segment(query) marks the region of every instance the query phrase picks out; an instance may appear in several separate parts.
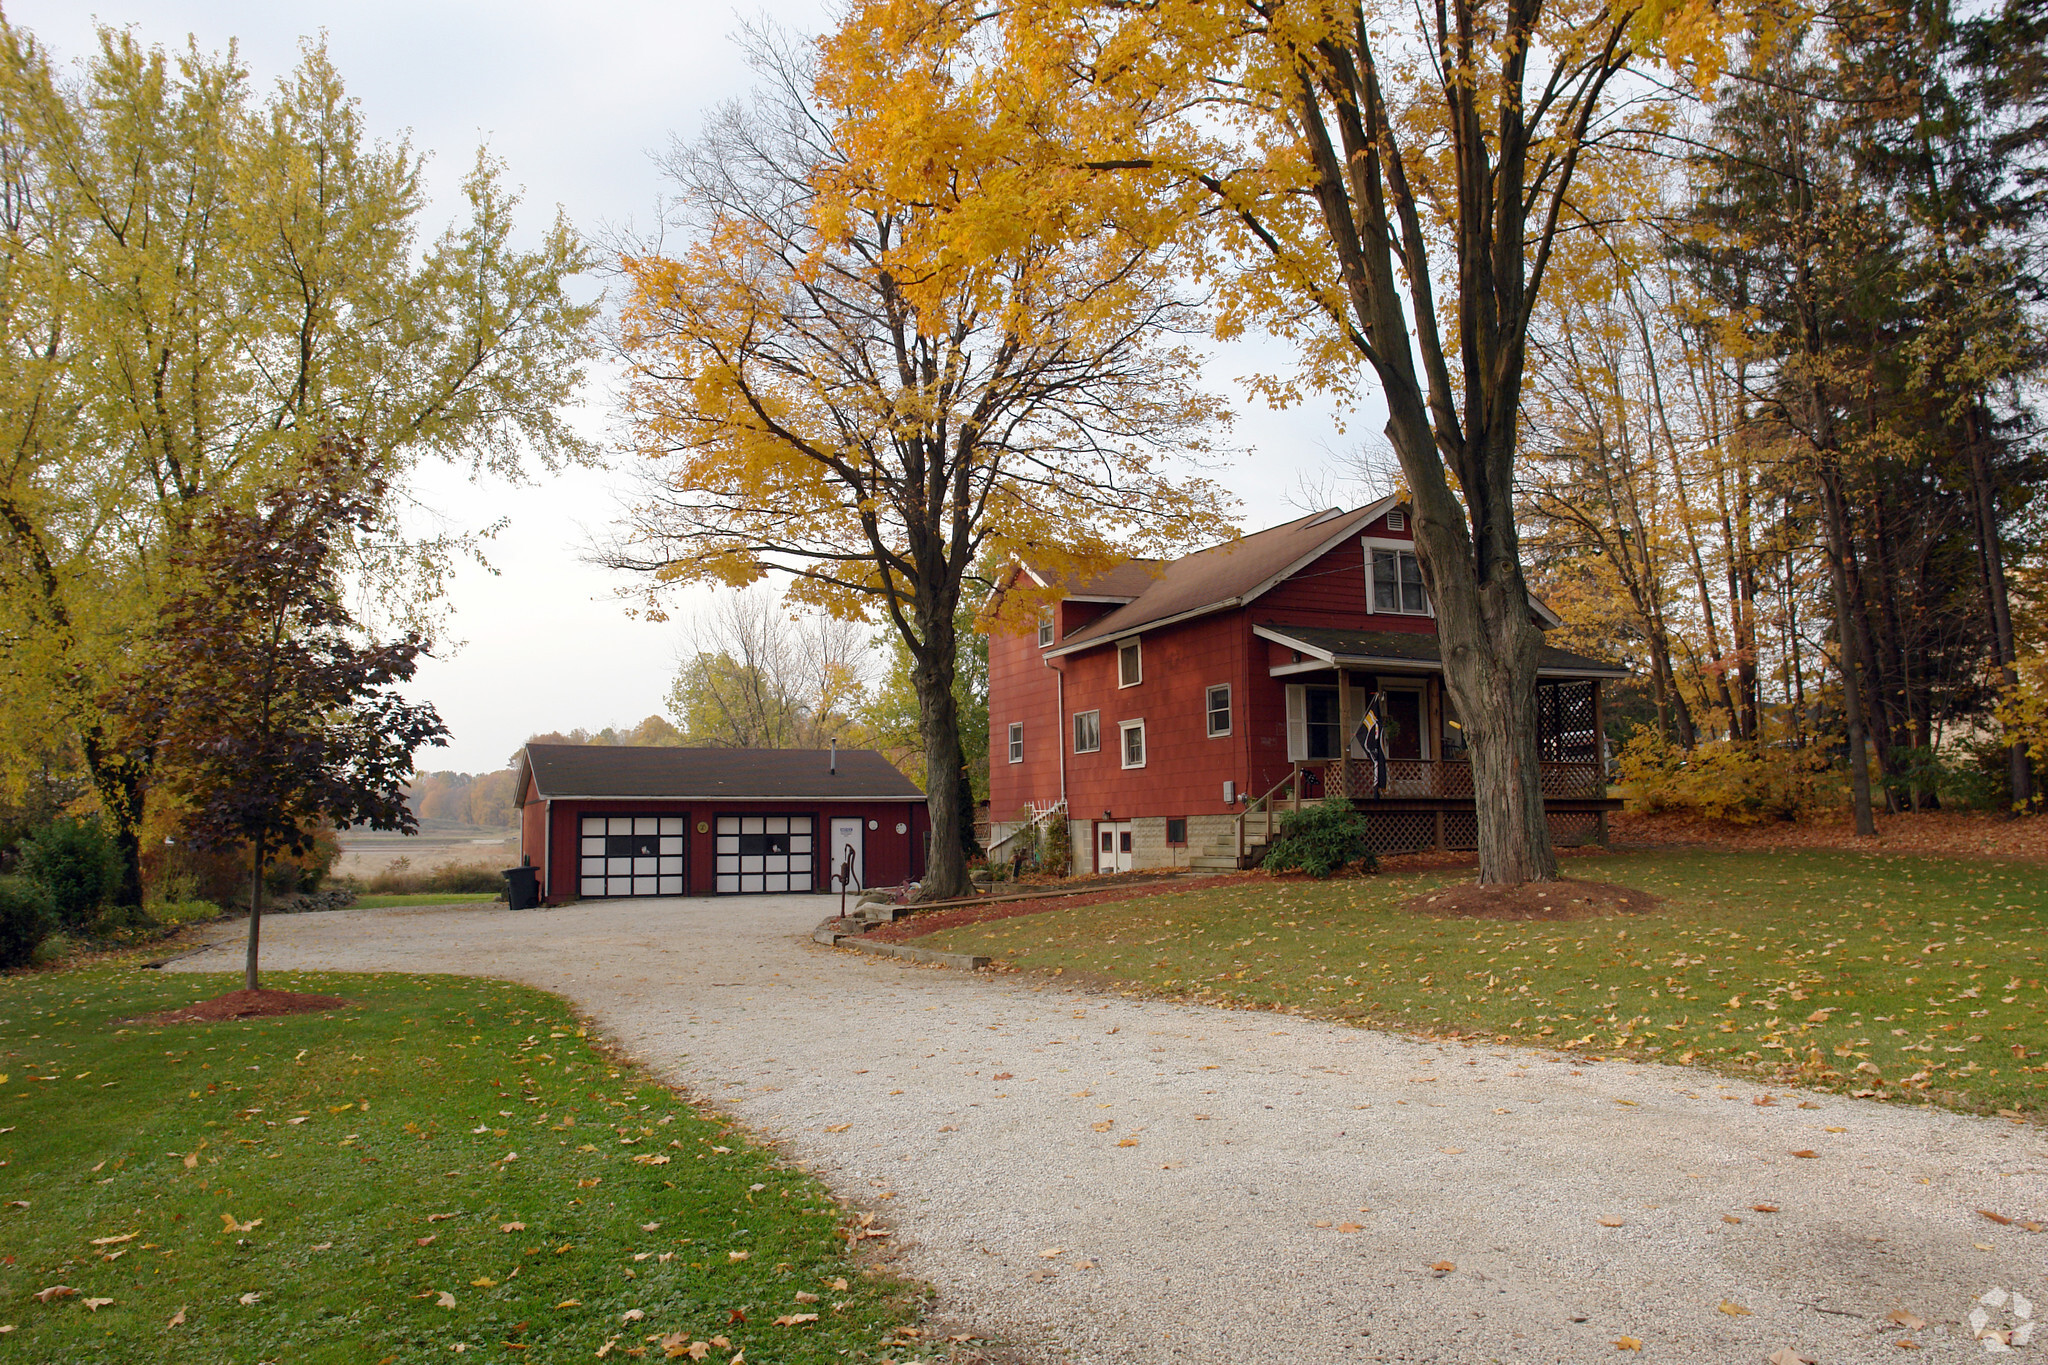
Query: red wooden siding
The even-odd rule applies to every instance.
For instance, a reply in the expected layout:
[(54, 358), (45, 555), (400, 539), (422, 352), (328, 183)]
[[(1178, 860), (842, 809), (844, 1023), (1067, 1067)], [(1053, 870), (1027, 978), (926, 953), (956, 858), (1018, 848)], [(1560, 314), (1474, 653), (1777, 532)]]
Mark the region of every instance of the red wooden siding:
[[(997, 633), (990, 637), (990, 784), (990, 817), (995, 823), (1011, 822), (1028, 802), (1052, 802), (1059, 797), (1059, 744), (1072, 741), (1062, 734), (1058, 703), (1059, 675), (1044, 662), (1035, 631), (1025, 634)], [(1008, 727), (1016, 721), (1024, 724), (1024, 762), (1009, 763)]]

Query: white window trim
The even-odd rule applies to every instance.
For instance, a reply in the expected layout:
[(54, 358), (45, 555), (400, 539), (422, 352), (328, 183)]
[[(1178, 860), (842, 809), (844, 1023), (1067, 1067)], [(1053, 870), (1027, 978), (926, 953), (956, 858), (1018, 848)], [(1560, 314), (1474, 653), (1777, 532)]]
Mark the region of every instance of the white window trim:
[[(1205, 730), (1208, 738), (1229, 737), (1234, 730), (1234, 689), (1230, 683), (1210, 685), (1204, 689)], [(1225, 693), (1223, 709), (1225, 724), (1221, 731), (1211, 727), (1211, 719), (1216, 709), (1210, 704), (1213, 693), (1220, 689)]]
[(1047, 611), (1041, 615), (1038, 626), (1038, 644), (1040, 648), (1047, 648), (1056, 642), (1054, 634), (1055, 628), (1053, 613)]
[(1418, 557), (1414, 541), (1369, 537), (1362, 537), (1366, 613), (1373, 615), (1397, 615), (1435, 619), (1434, 604), (1425, 585), (1424, 591), (1425, 609), (1419, 613), (1400, 610), (1382, 611), (1374, 603), (1373, 556), (1376, 550), (1400, 551)]
[[(1120, 721), (1118, 726), (1119, 740), (1119, 757), (1124, 769), (1141, 769), (1146, 767), (1149, 754), (1144, 732), (1145, 724), (1143, 719)], [(1139, 734), (1140, 761), (1134, 763), (1130, 761), (1127, 735), (1134, 730)]]
[(1023, 762), (1023, 733), (1024, 727), (1022, 722), (1011, 722), (1008, 727), (1008, 761), (1012, 764), (1019, 764)]
[[(1117, 642), (1117, 667), (1119, 678), (1119, 690), (1140, 685), (1143, 681), (1143, 667), (1141, 637), (1134, 636)], [(1125, 648), (1135, 651), (1137, 662), (1137, 678), (1129, 682), (1123, 681), (1122, 659)]]
[(1422, 761), (1435, 761), (1436, 747), (1432, 735), (1429, 689), (1427, 682), (1422, 679), (1396, 679), (1381, 677), (1377, 682), (1382, 691), (1412, 692), (1418, 694), (1418, 713), (1420, 729), (1418, 747)]
[[(1073, 753), (1078, 754), (1099, 752), (1101, 733), (1099, 708), (1072, 713), (1072, 722), (1074, 727), (1073, 740)], [(1095, 720), (1095, 743), (1087, 748), (1080, 747), (1078, 724), (1082, 717), (1093, 716)]]

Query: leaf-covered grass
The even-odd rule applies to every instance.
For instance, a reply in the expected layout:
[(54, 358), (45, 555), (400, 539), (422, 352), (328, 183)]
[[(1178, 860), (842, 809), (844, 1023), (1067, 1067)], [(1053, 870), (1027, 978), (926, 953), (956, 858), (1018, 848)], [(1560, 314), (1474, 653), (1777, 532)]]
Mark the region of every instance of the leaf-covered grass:
[(1669, 898), (1656, 914), (1565, 922), (1444, 919), (1401, 911), (1401, 903), (1453, 879), (1446, 873), (1392, 875), (1331, 883), (1277, 882), (1046, 912), (952, 929), (917, 940), (921, 947), (990, 954), (1018, 969), (1082, 971), (1130, 990), (1250, 1008), (1275, 1008), (1409, 1029), (1472, 1032), (1544, 1046), (1681, 1061), (1856, 1092), (1928, 1098), (1968, 1109), (2042, 1113), (2048, 1080), (2048, 878), (2037, 865), (1837, 853), (1684, 852), (1603, 856), (1568, 863), (1569, 875), (1638, 887)]
[[(337, 1014), (164, 1027), (122, 1021), (207, 998), (239, 984), (221, 976), (152, 973), (121, 965), (0, 979), (0, 1320), (0, 1352), (24, 1362), (590, 1360), (614, 1337), (607, 1359), (666, 1359), (660, 1336), (715, 1343), (709, 1358), (797, 1364), (862, 1358), (910, 1314), (906, 1290), (851, 1263), (839, 1212), (825, 1188), (596, 1046), (557, 998), (515, 985), (440, 977), (272, 974), (265, 986), (345, 996), (357, 1006)], [(57, 1284), (79, 1291), (43, 1304), (30, 1296)], [(775, 1317), (817, 1312), (818, 1321), (775, 1327)]]

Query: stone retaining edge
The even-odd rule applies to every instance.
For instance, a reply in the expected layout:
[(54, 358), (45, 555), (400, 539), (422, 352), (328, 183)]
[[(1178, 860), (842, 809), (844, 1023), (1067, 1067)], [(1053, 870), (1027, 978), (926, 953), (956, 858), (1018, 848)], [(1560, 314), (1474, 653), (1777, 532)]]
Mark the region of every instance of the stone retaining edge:
[(829, 947), (842, 947), (876, 955), (888, 956), (910, 961), (928, 963), (966, 970), (987, 969), (993, 961), (987, 956), (943, 952), (897, 944), (867, 941), (856, 935), (844, 934), (822, 926), (813, 932), (814, 941)]

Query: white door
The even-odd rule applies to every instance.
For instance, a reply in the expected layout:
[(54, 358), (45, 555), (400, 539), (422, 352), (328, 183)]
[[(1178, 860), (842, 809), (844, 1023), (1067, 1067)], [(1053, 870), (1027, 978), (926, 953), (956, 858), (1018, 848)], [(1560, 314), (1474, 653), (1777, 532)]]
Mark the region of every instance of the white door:
[(1097, 872), (1126, 872), (1132, 870), (1132, 822), (1106, 822), (1097, 824)]
[(715, 859), (715, 889), (722, 894), (747, 894), (812, 891), (815, 856), (813, 848), (813, 818), (808, 815), (752, 815), (719, 815), (716, 820)]
[(863, 867), (865, 822), (859, 818), (836, 817), (830, 822), (831, 837), (826, 852), (828, 891), (839, 892), (842, 872), (851, 856), (851, 870), (844, 890), (852, 891), (865, 889)]
[(684, 852), (685, 820), (680, 817), (594, 815), (581, 817), (578, 893), (583, 898), (681, 895), (684, 891)]

